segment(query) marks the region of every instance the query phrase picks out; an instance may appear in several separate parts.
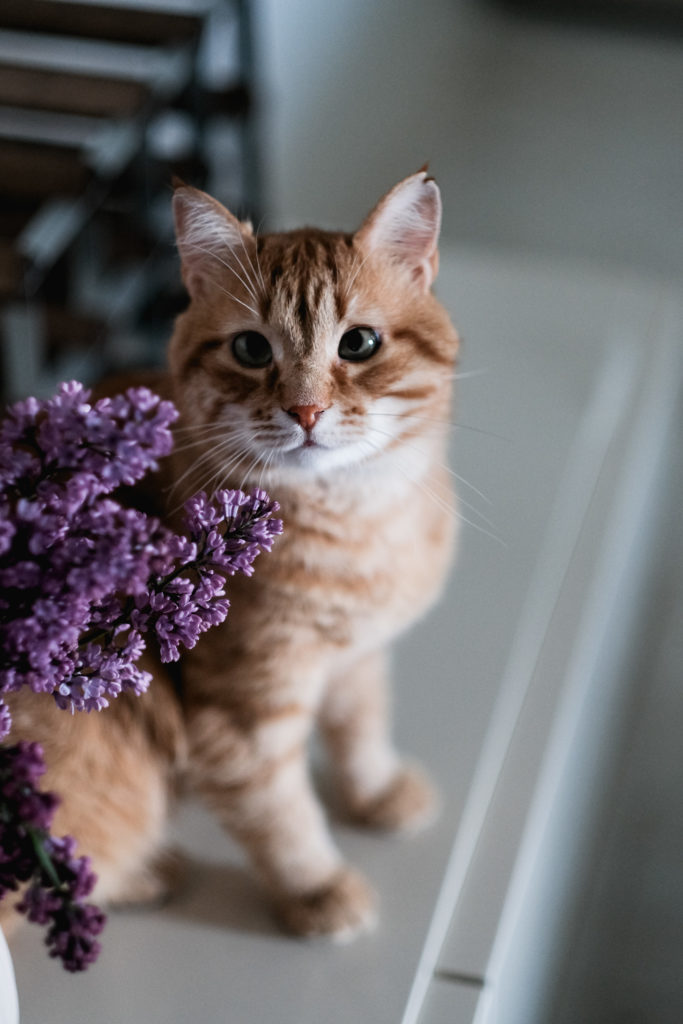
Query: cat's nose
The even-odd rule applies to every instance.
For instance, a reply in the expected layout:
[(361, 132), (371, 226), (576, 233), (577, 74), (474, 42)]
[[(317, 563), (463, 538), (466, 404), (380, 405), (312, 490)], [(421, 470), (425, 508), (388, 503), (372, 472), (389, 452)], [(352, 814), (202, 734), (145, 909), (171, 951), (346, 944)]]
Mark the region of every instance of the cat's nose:
[(300, 425), (305, 430), (312, 430), (319, 418), (325, 410), (325, 407), (313, 404), (308, 405), (295, 405), (286, 410), (287, 414), (294, 419), (296, 419)]

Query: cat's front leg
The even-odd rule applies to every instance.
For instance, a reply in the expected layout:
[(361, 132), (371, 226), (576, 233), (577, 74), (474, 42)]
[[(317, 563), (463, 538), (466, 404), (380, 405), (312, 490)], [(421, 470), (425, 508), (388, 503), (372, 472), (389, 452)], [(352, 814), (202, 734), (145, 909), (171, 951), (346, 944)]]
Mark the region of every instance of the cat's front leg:
[(238, 723), (223, 710), (204, 708), (190, 714), (191, 761), (193, 781), (230, 834), (242, 844), (271, 896), (277, 916), (286, 929), (298, 935), (331, 935), (344, 940), (374, 925), (376, 899), (363, 877), (345, 865), (329, 833), (326, 820), (312, 788), (307, 764), (306, 743), (311, 717), (299, 709), (285, 707), (262, 714), (256, 724)]
[(390, 737), (389, 684), (386, 654), (380, 651), (364, 656), (330, 680), (319, 714), (320, 727), (331, 755), (339, 787), (348, 812), (357, 822), (376, 827), (394, 830), (416, 831), (430, 823), (436, 815), (436, 791), (420, 768), (403, 761), (395, 750)]

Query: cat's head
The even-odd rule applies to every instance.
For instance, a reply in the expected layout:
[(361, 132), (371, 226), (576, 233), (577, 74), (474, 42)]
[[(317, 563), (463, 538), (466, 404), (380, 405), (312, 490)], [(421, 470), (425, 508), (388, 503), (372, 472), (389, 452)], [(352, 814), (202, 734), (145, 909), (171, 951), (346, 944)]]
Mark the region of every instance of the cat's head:
[(208, 195), (183, 185), (174, 192), (174, 213), (183, 277), (191, 302), (178, 319), (170, 349), (170, 364), (185, 422), (204, 432), (210, 464), (218, 482), (271, 471), (320, 474), (377, 460), (401, 445), (434, 431), (447, 415), (458, 338), (446, 312), (430, 291), (437, 271), (441, 201), (437, 185), (423, 170), (396, 185), (378, 204), (354, 234), (309, 229), (259, 236)]

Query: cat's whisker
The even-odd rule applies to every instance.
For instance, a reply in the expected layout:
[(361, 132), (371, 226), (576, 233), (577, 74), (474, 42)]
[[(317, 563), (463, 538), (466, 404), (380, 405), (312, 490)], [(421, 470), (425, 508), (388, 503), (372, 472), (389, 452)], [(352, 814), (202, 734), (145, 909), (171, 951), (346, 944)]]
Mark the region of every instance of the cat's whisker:
[(463, 380), (488, 375), (491, 371), (487, 368), (481, 368), (465, 371), (454, 370), (453, 373), (444, 375), (439, 378), (441, 382), (450, 382)]
[(181, 484), (201, 467), (203, 463), (209, 462), (214, 458), (216, 451), (222, 447), (230, 447), (230, 442), (226, 441), (223, 445), (214, 446), (205, 452), (181, 473), (175, 480), (173, 484), (168, 491), (167, 496), (169, 499), (174, 495)]
[[(411, 484), (417, 487), (432, 501), (441, 509), (450, 515), (500, 544), (506, 546), (504, 541), (496, 534), (464, 516), (459, 511), (454, 505), (446, 501), (431, 487), (423, 479), (417, 479), (402, 466), (398, 458), (394, 457), (393, 464), (400, 474)], [(383, 447), (372, 442), (366, 436), (362, 443), (367, 445), (376, 453), (386, 451)], [(461, 500), (456, 498), (456, 503)]]
[[(191, 474), (197, 471), (203, 463), (211, 462), (220, 451), (232, 451), (235, 444), (253, 436), (253, 432), (246, 428), (235, 428), (227, 434), (223, 431), (216, 439), (218, 443), (211, 446), (184, 471), (176, 480), (169, 492), (169, 498), (173, 494), (178, 486)], [(201, 445), (205, 444), (213, 438), (201, 438)]]
[(352, 275), (349, 281), (348, 281), (344, 290), (344, 298), (347, 299), (352, 288), (358, 276), (371, 254), (371, 250), (361, 259), (356, 258), (356, 265), (352, 265)]
[(246, 277), (246, 278), (239, 274), (232, 264), (222, 258), (214, 251), (205, 247), (201, 246), (197, 243), (190, 243), (193, 249), (211, 257), (222, 266), (231, 272), (249, 293), (256, 303), (258, 303), (258, 296), (255, 291), (253, 286), (248, 279), (248, 274), (237, 254), (232, 250), (231, 254), (236, 260)]
[(227, 436), (237, 430), (242, 430), (247, 428), (246, 422), (219, 420), (214, 422), (205, 424), (201, 424), (186, 428), (182, 428), (185, 435), (190, 435), (201, 438), (214, 433), (221, 435)]
[(260, 280), (264, 295), (267, 295), (267, 289), (263, 275), (259, 258), (258, 253), (258, 248), (255, 252), (256, 259), (256, 263), (258, 275)]
[(227, 442), (239, 441), (248, 436), (252, 436), (252, 431), (246, 427), (234, 426), (229, 428), (221, 427), (212, 432), (203, 432), (201, 436), (190, 439), (184, 439), (181, 444), (175, 446), (173, 450), (177, 453), (185, 451), (214, 442), (220, 443)]
[[(243, 236), (240, 235), (241, 244), (248, 264), (251, 271), (250, 279), (254, 285), (254, 289), (258, 291), (258, 283), (254, 280), (257, 271), (253, 261), (247, 249)], [(260, 279), (260, 285), (262, 290), (261, 299), (265, 298), (267, 294), (264, 280), (259, 267), (258, 270), (258, 275)], [(254, 247), (257, 263), (258, 266), (258, 256), (255, 242)], [(258, 295), (255, 293), (254, 297), (258, 302)]]
[[(251, 295), (255, 300), (257, 297), (248, 281), (243, 278), (228, 261), (224, 259), (217, 253), (213, 250), (193, 242), (190, 245), (194, 250), (202, 253), (210, 257), (234, 275)], [(239, 259), (236, 257), (239, 264)]]
[(226, 434), (224, 430), (213, 435), (209, 434), (191, 441), (188, 441), (174, 447), (174, 452), (179, 453), (184, 452), (204, 446), (209, 442), (214, 441), (216, 442), (238, 440), (242, 438), (240, 434)]
[(197, 434), (203, 431), (215, 429), (230, 429), (234, 424), (223, 418), (201, 423), (190, 423), (172, 427), (174, 434), (182, 432), (185, 433), (193, 433)]
[[(223, 293), (246, 309), (257, 319), (259, 319), (259, 313), (253, 306), (245, 302), (230, 291), (214, 280), (215, 286)], [(212, 251), (200, 246), (193, 244), (194, 248), (215, 258), (220, 263), (229, 268), (242, 284), (246, 287), (239, 274), (228, 264), (219, 257)], [(250, 289), (247, 289), (251, 294)]]
[[(492, 502), (490, 498), (469, 481), (445, 463), (441, 461), (440, 466), (453, 477), (457, 481), (465, 486), (484, 501), (487, 505), (492, 506)], [(419, 451), (418, 447), (404, 440), (402, 443), (414, 448), (414, 450)], [(394, 414), (370, 413), (367, 415), (392, 415)], [(370, 426), (372, 430), (382, 433), (376, 426)], [(386, 436), (394, 437), (386, 431)]]
[(226, 487), (229, 481), (230, 473), (232, 468), (239, 463), (246, 453), (247, 454), (248, 449), (244, 449), (237, 456), (226, 463), (222, 463), (216, 468), (212, 474), (205, 479), (202, 489), (210, 494), (218, 490)]
[[(232, 440), (242, 441), (242, 444), (229, 453), (229, 458), (221, 463), (217, 471), (221, 473), (228, 473), (233, 466), (237, 465), (244, 456), (253, 453), (253, 442), (257, 437), (252, 430), (245, 429), (240, 436)], [(226, 446), (219, 446), (224, 450)]]
[(267, 479), (267, 474), (276, 458), (276, 456), (278, 453), (277, 449), (271, 447), (268, 453), (265, 466), (266, 472), (264, 475), (264, 479)]
[[(504, 541), (498, 535), (466, 517), (457, 508), (446, 502), (423, 480), (412, 477), (400, 464), (397, 459), (395, 463), (396, 467), (402, 475), (416, 486), (439, 507), (453, 515), (460, 521), (492, 539), (503, 546), (506, 546)], [(461, 498), (456, 500), (461, 503)]]
[(240, 490), (244, 490), (245, 483), (254, 468), (259, 462), (261, 458), (260, 452), (255, 457), (250, 464), (242, 477), (239, 487)]
[(441, 463), (441, 467), (460, 483), (465, 486), (484, 501), (487, 505), (492, 506), (493, 504), (492, 500), (474, 485), (464, 477), (455, 471), (445, 463)]
[(263, 488), (264, 480), (270, 467), (275, 455), (275, 449), (270, 449), (267, 454), (265, 461), (262, 467), (257, 486), (259, 489)]
[[(221, 474), (223, 480), (227, 480), (228, 477), (245, 457), (253, 454), (253, 441), (259, 439), (259, 435), (250, 430), (243, 433), (243, 438), (248, 438), (248, 442), (232, 454), (231, 458), (221, 464), (211, 479), (214, 479)], [(253, 464), (261, 458), (261, 454), (257, 453), (256, 457)]]
[(504, 436), (492, 431), (459, 422), (456, 422), (446, 418), (421, 416), (410, 412), (376, 412), (372, 411), (367, 413), (368, 416), (376, 416), (389, 417), (403, 419), (411, 419), (424, 422), (434, 423), (450, 429), (465, 430), (486, 435), (504, 441), (510, 440)]
[[(472, 503), (463, 498), (459, 491), (457, 494), (457, 503), (458, 507), (463, 506), (474, 514), (485, 524), (493, 530), (495, 529), (495, 523)], [(451, 473), (458, 481), (470, 486), (463, 478), (452, 472), (448, 466), (441, 464), (441, 468)], [(480, 492), (473, 488), (474, 491), (490, 504), (491, 502), (483, 496)]]
[(268, 291), (263, 274), (262, 270), (259, 256), (258, 251), (258, 244), (256, 244), (254, 252), (257, 273), (261, 284), (262, 291), (264, 296), (267, 296)]
[(225, 440), (238, 440), (252, 433), (251, 429), (245, 425), (237, 424), (218, 424), (200, 427), (192, 433), (187, 433), (184, 437), (180, 437), (174, 447), (174, 452), (181, 452), (195, 447)]
[(174, 438), (184, 442), (188, 437), (200, 438), (208, 434), (217, 433), (218, 431), (226, 429), (225, 426), (217, 423), (192, 426), (180, 427), (173, 429)]
[[(495, 527), (493, 522), (474, 505), (458, 495), (458, 503), (469, 509), (491, 528)], [(451, 474), (454, 478), (471, 488), (473, 492), (483, 499), (487, 504), (491, 505), (491, 501), (476, 488), (453, 471), (444, 463), (439, 463), (440, 467)], [(425, 454), (419, 446), (411, 443), (405, 439), (401, 439), (401, 447), (409, 449), (420, 455), (425, 456)], [(394, 439), (394, 435), (375, 427), (369, 428), (377, 433), (389, 438)]]
[[(252, 296), (255, 302), (259, 303), (259, 296), (257, 292), (256, 287), (249, 272), (237, 254), (233, 249), (232, 255), (239, 265), (245, 275), (245, 279), (242, 279), (242, 282)], [(241, 243), (245, 253), (245, 256), (250, 266), (253, 275), (253, 266), (249, 258), (244, 241), (241, 237)]]
[(491, 371), (487, 368), (481, 368), (460, 372), (456, 371), (451, 375), (446, 376), (443, 380), (457, 381), (488, 375)]
[(254, 251), (256, 266), (264, 296), (267, 296), (268, 291), (262, 271), (259, 255), (258, 237), (263, 223), (263, 218), (261, 218), (254, 233), (255, 242)]
[(222, 293), (223, 293), (246, 309), (257, 319), (259, 318), (259, 313), (254, 307), (245, 302), (240, 299), (227, 289), (216, 283), (216, 285)]
[(233, 428), (220, 424), (215, 423), (209, 426), (207, 425), (193, 429), (189, 428), (173, 432), (175, 441), (174, 450), (178, 451), (178, 445), (189, 443), (196, 441), (201, 443), (207, 440), (224, 436)]
[[(209, 494), (213, 493), (227, 481), (232, 467), (238, 463), (247, 454), (251, 451), (250, 445), (244, 445), (225, 462), (221, 461), (216, 469), (189, 493), (193, 493), (198, 490), (202, 490)], [(221, 448), (232, 447), (225, 445), (213, 447), (207, 454), (210, 460), (217, 456)], [(196, 471), (199, 464), (195, 463), (189, 471)], [(172, 511), (177, 511), (182, 505), (184, 501)], [(213, 483), (220, 480), (220, 483)]]

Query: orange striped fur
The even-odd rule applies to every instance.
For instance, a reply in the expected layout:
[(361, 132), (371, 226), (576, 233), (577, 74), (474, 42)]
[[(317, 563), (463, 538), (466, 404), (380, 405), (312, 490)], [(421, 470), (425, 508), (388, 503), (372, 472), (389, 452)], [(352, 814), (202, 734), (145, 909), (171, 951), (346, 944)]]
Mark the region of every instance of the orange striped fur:
[[(163, 844), (163, 823), (172, 773), (180, 770), (246, 850), (284, 925), (296, 933), (350, 935), (371, 925), (375, 906), (369, 885), (341, 859), (308, 776), (307, 741), (316, 722), (329, 750), (341, 796), (354, 819), (383, 828), (411, 829), (430, 816), (434, 795), (420, 771), (405, 765), (390, 741), (387, 651), (393, 639), (427, 610), (438, 595), (450, 562), (455, 519), (450, 481), (444, 462), (458, 335), (430, 289), (437, 271), (440, 198), (435, 182), (423, 171), (401, 182), (383, 198), (354, 235), (308, 229), (260, 237), (207, 195), (182, 185), (175, 190), (174, 205), (183, 276), (191, 301), (177, 323), (170, 345), (170, 375), (157, 383), (182, 410), (175, 452), (156, 481), (155, 497), (172, 519), (185, 498), (198, 488), (263, 486), (280, 502), (285, 529), (272, 553), (259, 559), (253, 579), (230, 579), (231, 615), (184, 658), (182, 709), (160, 671), (149, 696), (81, 721), (47, 708), (17, 714), (19, 727), (35, 736), (38, 721), (45, 722), (54, 780), (66, 794), (58, 826), (78, 832), (81, 845), (104, 868), (101, 896), (120, 899), (158, 891), (150, 881)], [(123, 805), (82, 820), (88, 798), (69, 781), (69, 772), (129, 787)], [(369, 358), (357, 361), (340, 342), (360, 344), (355, 328), (371, 329)], [(264, 365), (243, 365), (235, 339), (246, 334), (249, 359), (255, 350)], [(164, 728), (162, 738), (151, 735), (156, 708)]]

